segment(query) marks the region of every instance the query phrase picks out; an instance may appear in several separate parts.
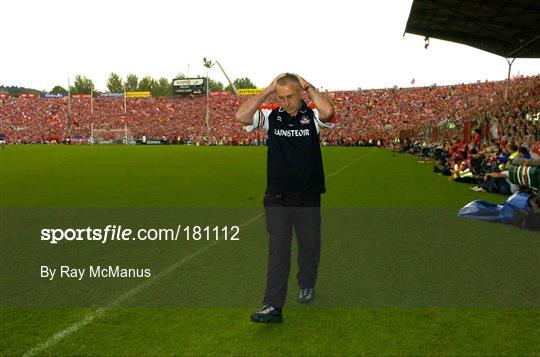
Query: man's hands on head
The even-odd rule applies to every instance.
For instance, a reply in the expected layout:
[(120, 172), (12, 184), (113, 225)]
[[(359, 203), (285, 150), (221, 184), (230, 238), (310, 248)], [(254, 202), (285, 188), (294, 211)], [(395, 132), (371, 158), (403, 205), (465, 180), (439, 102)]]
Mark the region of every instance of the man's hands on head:
[(335, 110), (334, 106), (328, 98), (324, 95), (320, 93), (317, 89), (298, 74), (294, 74), (300, 82), (302, 89), (306, 90), (306, 93), (317, 109), (319, 113), (319, 119), (324, 122), (331, 119), (335, 115)]
[[(275, 77), (268, 87), (260, 94), (251, 98), (243, 104), (240, 107), (236, 115), (236, 119), (241, 123), (247, 125), (251, 124), (253, 121), (253, 117), (259, 106), (265, 102), (268, 98), (270, 96), (275, 93), (278, 80), (283, 77), (287, 73), (282, 73)], [(319, 113), (319, 119), (323, 122), (330, 119), (334, 116), (334, 106), (326, 97), (317, 91), (315, 87), (309, 85), (309, 90), (307, 93), (311, 101), (313, 102)], [(298, 79), (302, 88), (306, 88), (309, 83), (302, 77), (296, 74), (294, 74)]]
[(262, 93), (251, 98), (242, 104), (238, 110), (236, 114), (236, 120), (244, 125), (248, 125), (253, 123), (253, 117), (256, 112), (259, 108), (267, 99), (271, 95), (275, 93), (278, 80), (286, 74), (282, 73), (283, 74), (278, 75)]
[(297, 74), (294, 74), (298, 79), (300, 82), (300, 84), (303, 89), (306, 88), (306, 84), (309, 84), (304, 78)]
[(277, 81), (285, 75), (287, 73), (282, 73), (275, 77), (271, 83), (266, 89), (266, 91), (270, 94), (271, 94), (275, 93), (277, 84)]
[[(266, 91), (270, 94), (274, 94), (276, 90), (277, 82), (278, 80), (287, 74), (288, 73), (282, 73), (280, 74), (274, 78), (270, 85), (266, 88)], [(292, 74), (297, 77), (300, 83), (302, 89), (306, 87), (306, 84), (309, 84), (304, 78), (299, 75), (295, 74)]]

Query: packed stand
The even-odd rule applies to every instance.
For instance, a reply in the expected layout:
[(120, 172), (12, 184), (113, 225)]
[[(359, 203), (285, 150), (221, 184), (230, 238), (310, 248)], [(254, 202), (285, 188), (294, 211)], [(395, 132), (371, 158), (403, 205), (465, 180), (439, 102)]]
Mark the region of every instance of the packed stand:
[[(477, 150), (481, 150), (480, 145), (486, 145), (485, 139), (494, 138), (497, 143), (522, 141), (525, 147), (531, 148), (538, 139), (538, 121), (532, 121), (530, 116), (540, 112), (540, 76), (513, 78), (506, 103), (503, 96), (505, 81), (457, 85), (348, 91), (327, 92), (336, 105), (335, 128), (321, 131), (321, 145), (355, 146), (359, 145), (404, 146), (405, 140), (416, 137), (450, 147), (459, 142), (468, 123), (470, 131), (479, 127), (481, 142), (473, 142)], [(204, 96), (141, 98), (128, 98), (126, 111), (123, 99), (103, 98), (94, 98), (92, 111), (90, 98), (71, 99), (71, 143), (92, 143), (92, 129), (127, 129), (134, 139), (148, 138), (161, 139), (167, 142), (200, 145), (259, 145), (265, 142), (264, 132), (246, 133), (235, 120), (236, 109), (248, 96), (237, 97), (227, 94), (210, 96), (209, 136), (205, 118), (206, 100)], [(10, 99), (0, 102), (0, 132), (8, 143), (58, 143), (67, 141), (68, 98), (52, 99)], [(450, 121), (456, 127), (452, 130), (442, 130)], [(110, 134), (111, 141), (117, 134)]]

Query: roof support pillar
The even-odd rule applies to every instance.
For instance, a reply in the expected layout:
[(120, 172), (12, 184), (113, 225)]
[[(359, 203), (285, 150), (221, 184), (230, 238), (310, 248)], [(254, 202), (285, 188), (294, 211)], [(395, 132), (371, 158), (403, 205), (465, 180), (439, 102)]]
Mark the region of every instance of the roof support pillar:
[(505, 87), (504, 96), (504, 100), (507, 101), (508, 96), (508, 92), (510, 84), (511, 70), (512, 65), (515, 60), (515, 58), (509, 59), (511, 58), (506, 58), (506, 60), (508, 64), (508, 73)]

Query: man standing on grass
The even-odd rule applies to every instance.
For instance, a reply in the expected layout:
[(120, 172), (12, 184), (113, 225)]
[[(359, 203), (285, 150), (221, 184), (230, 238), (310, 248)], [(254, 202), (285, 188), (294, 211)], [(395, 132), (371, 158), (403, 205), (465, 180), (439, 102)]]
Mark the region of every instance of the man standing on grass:
[[(263, 92), (244, 103), (237, 112), (236, 119), (245, 125), (248, 132), (261, 127), (268, 130), (267, 185), (263, 203), (265, 208), (266, 226), (269, 234), (266, 290), (262, 305), (251, 317), (252, 322), (282, 322), (282, 310), (287, 292), (287, 285), (291, 262), (291, 243), (293, 226), (298, 240), (298, 284), (300, 288), (298, 296), (298, 303), (307, 303), (313, 300), (320, 255), (320, 197), (325, 191), (324, 174), (319, 139), (320, 126), (330, 127), (323, 123), (334, 116), (334, 108), (331, 102), (314, 87), (301, 77), (294, 74), (287, 73), (277, 76)], [(274, 93), (281, 107), (274, 109), (260, 109), (261, 105)], [(315, 109), (311, 109), (302, 98), (304, 91), (314, 104)]]

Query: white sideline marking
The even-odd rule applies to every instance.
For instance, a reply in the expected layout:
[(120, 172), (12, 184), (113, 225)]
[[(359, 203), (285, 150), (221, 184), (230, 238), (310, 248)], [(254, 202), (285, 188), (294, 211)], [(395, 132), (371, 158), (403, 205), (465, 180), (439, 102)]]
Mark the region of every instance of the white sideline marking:
[(356, 159), (343, 166), (343, 167), (336, 171), (332, 173), (327, 175), (326, 178), (327, 179), (339, 173), (344, 170), (348, 167), (362, 159), (371, 154), (373, 152), (368, 152), (367, 154), (363, 155)]
[[(101, 317), (107, 312), (115, 307), (119, 307), (121, 303), (137, 294), (141, 291), (154, 284), (158, 281), (205, 251), (219, 242), (214, 241), (202, 247), (173, 264), (155, 276), (129, 290), (125, 293), (119, 296), (110, 302), (94, 311), (87, 314), (79, 321), (53, 335), (44, 342), (34, 347), (23, 354), (23, 357), (28, 357), (33, 356), (51, 347), (59, 342), (66, 337), (74, 333), (93, 322), (96, 319)], [(350, 162), (342, 167), (338, 170), (326, 176), (327, 179), (339, 173), (358, 161), (370, 154), (370, 152)], [(240, 227), (245, 227), (264, 215), (260, 213), (241, 224)]]
[(89, 324), (94, 320), (104, 315), (109, 310), (115, 307), (119, 307), (122, 302), (132, 297), (141, 291), (152, 285), (182, 265), (188, 262), (218, 242), (213, 240), (211, 243), (203, 246), (194, 252), (188, 255), (153, 277), (131, 289), (105, 305), (105, 306), (85, 315), (83, 319), (75, 323), (63, 330), (58, 332), (44, 342), (38, 345), (25, 353), (23, 356), (32, 356), (45, 350), (56, 344), (65, 337), (75, 332)]

